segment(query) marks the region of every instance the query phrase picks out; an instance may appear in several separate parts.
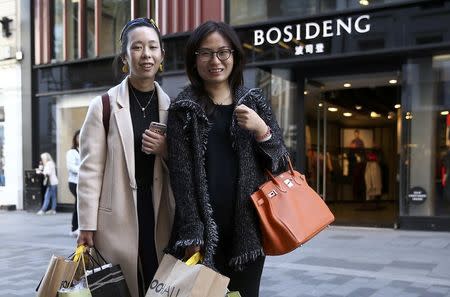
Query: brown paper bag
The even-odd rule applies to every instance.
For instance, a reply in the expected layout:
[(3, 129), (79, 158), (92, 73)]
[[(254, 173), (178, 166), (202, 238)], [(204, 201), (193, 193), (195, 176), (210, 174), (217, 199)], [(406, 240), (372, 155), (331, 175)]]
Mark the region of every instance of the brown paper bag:
[(166, 254), (163, 259), (147, 292), (145, 297), (159, 297), (163, 296), (172, 297), (224, 297), (227, 292), (227, 287), (230, 280), (226, 277), (203, 265), (199, 264), (190, 266), (170, 255)]
[(78, 266), (78, 263), (60, 256), (53, 255), (48, 266), (43, 278), (37, 289), (36, 297), (56, 297), (58, 290), (62, 287), (67, 287), (73, 278), (75, 273)]

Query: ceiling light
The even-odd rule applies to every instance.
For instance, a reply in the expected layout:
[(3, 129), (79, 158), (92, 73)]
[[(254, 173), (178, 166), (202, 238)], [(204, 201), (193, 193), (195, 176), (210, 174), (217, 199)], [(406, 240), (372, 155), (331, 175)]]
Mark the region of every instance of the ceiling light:
[(329, 106), (328, 111), (333, 112), (337, 112), (338, 110), (338, 108), (334, 107), (330, 107)]
[(374, 118), (378, 118), (382, 116), (381, 115), (377, 113), (372, 111), (370, 114), (370, 117)]
[(343, 85), (346, 89), (347, 88), (351, 87), (351, 84), (350, 83), (346, 83)]
[(408, 120), (412, 119), (413, 117), (411, 113), (412, 112), (407, 112), (405, 118)]
[(395, 117), (395, 113), (391, 111), (390, 113), (389, 111), (387, 118), (390, 119), (394, 119)]
[(323, 103), (319, 103), (318, 106), (321, 107), (323, 106)]
[(360, 4), (365, 6), (369, 5), (369, 1), (367, 0), (360, 0), (359, 2)]
[(389, 83), (392, 84), (396, 84), (397, 82), (397, 80), (396, 79), (393, 79), (389, 80)]
[(304, 93), (304, 95), (307, 95), (308, 93), (309, 92), (305, 90)]
[(399, 109), (401, 106), (401, 104), (395, 104), (394, 107), (395, 109)]
[(352, 115), (352, 113), (348, 112), (344, 112), (343, 115), (345, 117), (351, 117)]
[(358, 105), (356, 105), (355, 108), (357, 110), (361, 110), (362, 108), (362, 106)]
[(449, 111), (441, 111), (440, 114), (443, 115), (448, 115), (449, 113)]

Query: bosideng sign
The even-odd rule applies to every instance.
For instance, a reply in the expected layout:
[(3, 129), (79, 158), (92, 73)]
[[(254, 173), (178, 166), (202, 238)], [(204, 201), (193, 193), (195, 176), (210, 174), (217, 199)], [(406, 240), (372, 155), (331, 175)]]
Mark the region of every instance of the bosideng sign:
[[(260, 29), (254, 30), (254, 40), (253, 44), (255, 47), (263, 45), (266, 43), (271, 44), (276, 44), (280, 42), (287, 43), (293, 41), (308, 41), (319, 37), (328, 38), (326, 37), (340, 36), (344, 34), (352, 34), (354, 31), (361, 34), (369, 32), (371, 28), (370, 21), (370, 15), (363, 15), (356, 17), (349, 17), (345, 19), (340, 18), (332, 20), (325, 20), (319, 23), (317, 22), (310, 22), (302, 24), (287, 25), (283, 27), (279, 27), (275, 26), (267, 29)], [(304, 45), (300, 45), (296, 47), (296, 55), (303, 54), (303, 49), (307, 49), (308, 44)], [(323, 45), (315, 44), (317, 52), (323, 52)]]

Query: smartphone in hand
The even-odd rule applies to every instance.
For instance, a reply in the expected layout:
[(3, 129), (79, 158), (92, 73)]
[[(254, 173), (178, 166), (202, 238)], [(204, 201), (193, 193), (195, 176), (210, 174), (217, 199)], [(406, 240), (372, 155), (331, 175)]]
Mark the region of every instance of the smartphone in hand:
[(151, 122), (149, 128), (150, 131), (157, 133), (161, 135), (165, 135), (167, 127), (166, 124), (161, 123), (157, 122)]

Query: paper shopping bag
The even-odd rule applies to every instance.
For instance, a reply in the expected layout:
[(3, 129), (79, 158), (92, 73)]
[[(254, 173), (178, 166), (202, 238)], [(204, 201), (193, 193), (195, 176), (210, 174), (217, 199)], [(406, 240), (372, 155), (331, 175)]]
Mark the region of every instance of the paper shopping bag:
[(227, 291), (227, 286), (229, 282), (228, 278), (201, 264), (189, 265), (168, 254), (166, 254), (163, 258), (153, 280), (152, 281), (145, 297), (159, 297), (163, 296), (174, 297), (224, 297)]
[(103, 257), (95, 246), (94, 246), (89, 255), (93, 265), (92, 269), (86, 271), (86, 277), (89, 288), (93, 297), (108, 297), (112, 296), (117, 297), (131, 297), (126, 281), (119, 264), (114, 265), (110, 263)]
[(231, 291), (233, 292), (228, 292), (226, 295), (226, 297), (242, 297), (238, 291)]
[(78, 263), (60, 256), (53, 255), (48, 266), (43, 278), (37, 289), (37, 293), (36, 297), (55, 297), (59, 288), (62, 287), (67, 287), (73, 278), (78, 266)]
[(85, 289), (66, 291), (59, 291), (58, 293), (58, 297), (92, 297), (90, 290), (87, 288), (83, 288)]
[(92, 296), (93, 297), (108, 297), (112, 296), (117, 297), (131, 297), (127, 284), (119, 264), (111, 267), (99, 267), (98, 269), (94, 269), (93, 273), (88, 275), (87, 279)]

